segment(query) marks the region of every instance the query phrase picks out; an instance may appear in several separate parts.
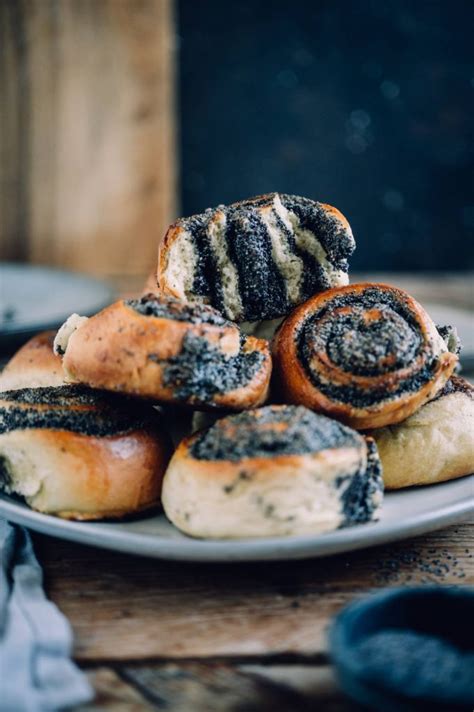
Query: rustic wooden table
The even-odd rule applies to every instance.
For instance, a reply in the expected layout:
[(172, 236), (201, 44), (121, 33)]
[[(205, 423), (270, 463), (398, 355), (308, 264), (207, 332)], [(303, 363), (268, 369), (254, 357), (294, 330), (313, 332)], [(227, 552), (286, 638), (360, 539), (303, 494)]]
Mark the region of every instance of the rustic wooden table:
[(339, 691), (327, 650), (326, 631), (333, 614), (356, 596), (386, 586), (438, 583), (463, 585), (474, 582), (474, 568), (471, 547), (474, 524), (463, 524), (398, 544), (317, 560), (255, 564), (192, 564), (161, 562), (107, 552), (35, 535), (34, 540), (39, 559), (44, 568), (47, 592), (69, 619), (76, 637), (75, 657), (86, 670), (97, 692), (97, 699), (80, 710), (111, 710), (118, 712), (165, 709), (171, 712), (241, 712), (245, 710), (277, 710), (282, 712), (315, 709), (348, 711), (357, 709)]
[[(471, 549), (474, 523), (466, 523), (408, 541), (324, 559), (260, 564), (191, 564), (162, 562), (112, 553), (37, 535), (33, 536), (38, 556), (44, 568), (47, 592), (69, 619), (75, 633), (75, 659), (85, 669), (98, 694), (94, 702), (80, 708), (82, 712), (104, 709), (119, 712), (165, 709), (171, 712), (230, 712), (260, 710), (294, 711), (316, 709), (347, 712), (359, 709), (344, 697), (338, 686), (327, 650), (326, 631), (333, 615), (354, 597), (385, 586), (429, 584), (459, 585), (474, 584), (474, 567)], [(467, 308), (472, 306), (472, 281), (464, 276), (436, 275), (437, 279), (384, 274), (383, 280), (404, 286), (421, 300)], [(121, 282), (120, 291), (130, 293), (141, 285)]]

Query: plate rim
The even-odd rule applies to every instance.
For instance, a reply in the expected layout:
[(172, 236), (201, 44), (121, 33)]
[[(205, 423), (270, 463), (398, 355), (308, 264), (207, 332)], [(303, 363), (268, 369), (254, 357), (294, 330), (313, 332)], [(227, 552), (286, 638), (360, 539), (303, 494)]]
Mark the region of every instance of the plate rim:
[[(474, 514), (474, 498), (460, 499), (427, 511), (410, 515), (396, 522), (375, 522), (321, 534), (287, 537), (269, 537), (235, 540), (202, 540), (189, 537), (176, 538), (131, 531), (101, 530), (99, 539), (95, 526), (98, 522), (76, 522), (61, 519), (29, 509), (25, 504), (13, 500), (6, 494), (0, 492), (0, 515), (13, 522), (47, 535), (87, 545), (128, 554), (166, 560), (200, 563), (225, 563), (299, 559), (323, 557), (376, 546), (413, 537), (463, 521)], [(469, 475), (460, 479), (474, 482), (474, 475)], [(349, 530), (351, 534), (349, 539), (345, 536)]]
[[(84, 314), (89, 316), (108, 305), (115, 297), (115, 287), (108, 281), (100, 278), (80, 271), (65, 269), (52, 266), (23, 263), (19, 263), (0, 261), (0, 272), (4, 269), (12, 269), (20, 274), (27, 272), (33, 272), (42, 273), (46, 276), (53, 273), (59, 277), (74, 279), (102, 291), (102, 295), (97, 297), (96, 304), (92, 309), (84, 310), (90, 313)], [(66, 312), (62, 318), (45, 321), (26, 322), (9, 324), (2, 323), (0, 330), (0, 338), (8, 339), (47, 330), (58, 327), (58, 323), (67, 318)]]

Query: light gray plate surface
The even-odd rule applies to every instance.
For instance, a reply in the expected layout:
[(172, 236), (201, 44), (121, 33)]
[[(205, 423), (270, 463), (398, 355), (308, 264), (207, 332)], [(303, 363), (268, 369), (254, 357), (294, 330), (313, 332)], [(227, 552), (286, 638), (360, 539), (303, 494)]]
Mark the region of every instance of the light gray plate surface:
[(474, 371), (474, 315), (472, 311), (449, 306), (431, 303), (422, 304), (437, 325), (445, 325), (449, 324), (455, 327), (462, 343), (462, 349), (460, 357), (462, 366), (469, 371)]
[(0, 263), (0, 343), (22, 336), (26, 339), (39, 331), (58, 327), (70, 314), (75, 312), (85, 315), (91, 315), (113, 301), (113, 292), (107, 285), (100, 281), (80, 274), (38, 266), (8, 263)]
[(34, 512), (6, 495), (0, 495), (0, 514), (12, 521), (46, 534), (82, 543), (137, 555), (174, 560), (227, 562), (240, 561), (298, 559), (323, 556), (368, 547), (422, 534), (467, 519), (474, 514), (474, 475), (450, 482), (389, 493), (385, 497), (380, 522), (357, 526), (322, 535), (313, 536), (225, 541), (197, 540), (184, 536), (170, 524), (162, 514), (127, 522), (109, 523), (74, 523)]

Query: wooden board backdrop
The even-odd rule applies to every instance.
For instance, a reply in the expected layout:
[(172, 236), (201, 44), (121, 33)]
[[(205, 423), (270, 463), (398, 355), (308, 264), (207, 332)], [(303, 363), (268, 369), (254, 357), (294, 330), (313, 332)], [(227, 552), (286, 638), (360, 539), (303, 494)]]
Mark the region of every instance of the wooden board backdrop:
[(146, 274), (155, 261), (158, 241), (176, 212), (175, 73), (173, 0), (0, 0), (0, 259), (28, 261), (65, 267), (100, 275)]

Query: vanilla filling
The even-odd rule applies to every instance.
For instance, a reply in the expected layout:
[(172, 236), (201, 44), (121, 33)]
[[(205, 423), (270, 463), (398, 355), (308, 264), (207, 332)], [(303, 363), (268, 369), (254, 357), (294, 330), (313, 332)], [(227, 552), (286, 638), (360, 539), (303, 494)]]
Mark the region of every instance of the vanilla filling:
[(74, 312), (59, 329), (54, 340), (53, 347), (54, 353), (58, 355), (64, 355), (66, 351), (69, 340), (73, 333), (82, 326), (83, 326), (88, 319), (88, 317), (80, 316)]
[(193, 286), (196, 267), (198, 259), (192, 235), (188, 231), (183, 228), (179, 228), (178, 234), (170, 245), (166, 267), (164, 271), (165, 279), (173, 293), (184, 299), (189, 299), (193, 298)]
[(239, 282), (238, 273), (228, 254), (226, 238), (226, 230), (227, 220), (226, 216), (223, 212), (217, 211), (209, 222), (207, 228), (207, 234), (210, 246), (220, 277), (222, 296), (226, 313), (232, 321), (244, 312), (239, 290)]
[(272, 258), (284, 280), (288, 299), (292, 304), (298, 303), (300, 295), (304, 265), (302, 259), (293, 253), (285, 232), (279, 228), (276, 219), (276, 210), (273, 208), (265, 208), (260, 211), (260, 216), (266, 227), (271, 240), (272, 248)]

